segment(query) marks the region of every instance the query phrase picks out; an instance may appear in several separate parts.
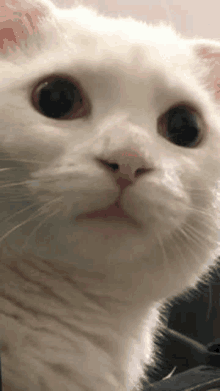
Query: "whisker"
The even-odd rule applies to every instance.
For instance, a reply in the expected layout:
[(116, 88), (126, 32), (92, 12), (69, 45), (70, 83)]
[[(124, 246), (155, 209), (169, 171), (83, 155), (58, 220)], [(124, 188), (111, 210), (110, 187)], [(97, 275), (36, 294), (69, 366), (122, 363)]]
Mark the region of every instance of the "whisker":
[(58, 197), (60, 198), (51, 201), (47, 201), (49, 202), (47, 203), (40, 208), (41, 210), (41, 212), (39, 214), (38, 211), (34, 213), (31, 217), (27, 219), (23, 222), (19, 224), (14, 227), (0, 238), (0, 243), (8, 236), (17, 229), (24, 225), (30, 221), (34, 220), (33, 219), (38, 217), (45, 213), (47, 211), (42, 211), (46, 206), (51, 204), (53, 202), (58, 200), (59, 199), (64, 198), (62, 197)]
[[(178, 240), (183, 242), (184, 246), (187, 246), (186, 242), (185, 244), (185, 239), (182, 237), (185, 236), (189, 241), (189, 239), (192, 240), (192, 237), (186, 232), (182, 229), (178, 231), (176, 231), (173, 235), (173, 236), (177, 236)], [(189, 252), (192, 254), (193, 258), (197, 260), (197, 258), (195, 252), (193, 251), (192, 250), (190, 246), (188, 246)], [(185, 257), (182, 256), (182, 258), (184, 261), (184, 268), (189, 267), (188, 263), (186, 261)], [(176, 241), (174, 242), (176, 247), (178, 249)], [(196, 241), (194, 240), (193, 240), (194, 242)]]
[(22, 249), (26, 249), (25, 248), (27, 245), (30, 238), (30, 237), (34, 235), (34, 233), (36, 233), (46, 220), (47, 220), (51, 217), (59, 213), (60, 211), (60, 209), (57, 210), (50, 214), (45, 217), (37, 226), (37, 227), (34, 228), (30, 234), (22, 247)]
[(166, 269), (167, 268), (169, 267), (169, 263), (166, 253), (165, 248), (163, 243), (163, 239), (162, 241), (161, 236), (159, 232), (157, 232), (156, 235), (157, 238), (160, 246), (162, 249), (162, 250), (164, 257), (166, 265)]
[[(184, 229), (185, 227), (187, 228), (192, 232), (190, 233), (194, 233), (194, 235), (196, 235), (202, 239), (207, 239), (207, 234), (203, 233), (199, 231), (191, 225), (186, 222), (184, 224)], [(202, 224), (206, 227), (209, 225), (205, 222), (202, 222), (201, 220), (200, 224), (204, 223)], [(212, 230), (214, 234), (215, 233), (215, 229), (214, 227), (209, 227), (209, 229), (211, 228), (211, 232)]]
[[(174, 240), (174, 245), (177, 250), (177, 252), (178, 252), (181, 259), (182, 259), (182, 263), (184, 264), (184, 270), (187, 266), (187, 263), (185, 257), (184, 257), (182, 252), (181, 249), (181, 245), (180, 247), (178, 243), (179, 241), (179, 237), (182, 241), (184, 239), (181, 237), (181, 233), (183, 232), (173, 232), (172, 237), (173, 235), (173, 238), (177, 237), (177, 240)], [(175, 256), (175, 251), (173, 248), (173, 252)]]
[(187, 226), (185, 230), (185, 225), (183, 230), (183, 228), (180, 229), (181, 234), (185, 236), (188, 239), (186, 240), (190, 240), (190, 241), (195, 243), (196, 245), (201, 244), (201, 239), (205, 237), (203, 235), (200, 239), (197, 234), (196, 232), (192, 233), (191, 230), (192, 226), (191, 228), (190, 225), (187, 231)]
[[(194, 228), (189, 225), (187, 224), (184, 228), (180, 228), (179, 231), (179, 235), (180, 233), (183, 235), (187, 238), (187, 241), (190, 241), (196, 244), (197, 246), (200, 245), (203, 240), (207, 240), (207, 236), (200, 233), (198, 233)], [(190, 250), (190, 251), (193, 255), (195, 253)], [(213, 239), (213, 243), (215, 242)], [(196, 231), (196, 232), (192, 232), (195, 231)], [(188, 227), (186, 226), (188, 225)]]
[(35, 214), (31, 217), (28, 219), (27, 219), (23, 222), (17, 225), (13, 228), (0, 238), (0, 243), (8, 236), (13, 232), (20, 227), (24, 225), (28, 222), (41, 215), (42, 214), (46, 213), (44, 212), (42, 212), (40, 213), (35, 216), (34, 216)]
[(63, 194), (62, 196), (55, 198), (49, 201), (41, 207), (43, 208), (47, 206), (49, 206), (53, 203), (59, 201), (64, 198)]
[(43, 162), (41, 161), (30, 160), (24, 159), (8, 158), (2, 159), (1, 157), (0, 161), (8, 161), (12, 162), (16, 161), (17, 162), (37, 164), (43, 164)]
[(23, 212), (28, 210), (32, 208), (32, 207), (37, 205), (40, 203), (35, 203), (30, 206), (26, 207), (19, 211), (14, 214), (2, 222), (5, 223), (9, 221), (15, 217), (16, 216)]
[[(203, 192), (207, 192), (207, 190), (210, 194), (210, 187), (207, 188), (207, 186), (198, 186), (192, 185), (192, 186), (184, 184), (184, 189), (192, 191), (193, 193), (197, 193), (202, 195), (202, 196), (204, 195)], [(211, 187), (212, 186), (213, 186), (216, 192), (216, 186), (217, 188), (218, 186), (220, 191), (220, 181), (218, 180), (212, 180), (214, 181), (210, 183), (210, 178), (208, 178)], [(206, 196), (208, 196), (207, 194)]]
[(209, 213), (205, 208), (199, 208), (187, 206), (187, 208), (186, 206), (187, 210), (196, 212), (205, 216), (213, 218), (214, 214), (213, 216), (213, 213)]
[(17, 186), (20, 185), (27, 184), (28, 181), (26, 180), (27, 181), (19, 182), (18, 182), (7, 184), (0, 186), (0, 188), (9, 187)]
[[(197, 191), (204, 190), (202, 191), (207, 190), (207, 186), (202, 186), (204, 187), (200, 186), (191, 185), (193, 186), (191, 186), (188, 185), (184, 186), (184, 188), (194, 190), (196, 191), (199, 190)], [(218, 179), (217, 181), (215, 180), (213, 180), (212, 184), (215, 185), (219, 184), (218, 183)], [(209, 180), (210, 182), (210, 179)]]
[(15, 168), (2, 168), (1, 170), (0, 168), (0, 172), (3, 171), (9, 170), (13, 170)]

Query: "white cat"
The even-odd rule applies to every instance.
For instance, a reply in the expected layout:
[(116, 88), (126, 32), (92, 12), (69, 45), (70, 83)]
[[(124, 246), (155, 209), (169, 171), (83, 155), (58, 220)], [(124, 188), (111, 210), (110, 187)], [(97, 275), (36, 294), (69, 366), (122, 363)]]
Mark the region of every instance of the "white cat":
[(153, 358), (150, 334), (155, 320), (149, 313), (157, 301), (178, 293), (195, 283), (218, 252), (218, 183), (220, 176), (220, 122), (218, 95), (220, 44), (214, 41), (182, 38), (167, 24), (153, 26), (128, 18), (114, 19), (97, 14), (95, 10), (79, 5), (70, 10), (58, 9), (48, 1), (15, 0), (4, 3), (2, 10), (12, 15), (1, 22), (0, 38), (3, 43), (0, 59), (0, 178), (1, 182), (0, 227), (1, 242), (0, 283), (0, 301), (1, 351), (4, 391), (130, 391), (137, 388), (144, 362)]

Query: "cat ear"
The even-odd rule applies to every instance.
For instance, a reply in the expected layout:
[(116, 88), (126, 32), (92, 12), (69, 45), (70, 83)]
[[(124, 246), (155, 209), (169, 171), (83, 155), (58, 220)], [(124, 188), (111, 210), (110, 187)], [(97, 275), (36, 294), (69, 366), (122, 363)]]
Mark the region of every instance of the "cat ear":
[(4, 54), (9, 53), (16, 47), (18, 48), (27, 41), (28, 37), (36, 33), (40, 30), (38, 28), (42, 19), (48, 17), (51, 13), (51, 9), (55, 7), (49, 0), (43, 0), (38, 1), (28, 0), (1, 0), (0, 34), (0, 53)]
[(204, 72), (204, 76), (208, 85), (213, 91), (216, 100), (220, 102), (220, 42), (212, 40), (200, 39), (202, 40), (193, 40), (192, 42), (194, 50), (198, 59), (199, 59), (200, 65), (198, 64), (201, 69), (205, 64)]

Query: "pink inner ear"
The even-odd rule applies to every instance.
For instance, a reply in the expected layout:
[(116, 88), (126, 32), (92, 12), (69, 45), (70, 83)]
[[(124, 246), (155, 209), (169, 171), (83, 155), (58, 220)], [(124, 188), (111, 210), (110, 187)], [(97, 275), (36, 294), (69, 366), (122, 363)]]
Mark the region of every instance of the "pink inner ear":
[(37, 31), (38, 19), (42, 16), (42, 12), (38, 9), (32, 8), (25, 10), (19, 9), (19, 5), (16, 1), (16, 7), (10, 8), (5, 5), (1, 7), (0, 30), (0, 51), (5, 55), (7, 48), (11, 48), (14, 46), (19, 46), (20, 40), (26, 40), (29, 35), (33, 34), (33, 31)]

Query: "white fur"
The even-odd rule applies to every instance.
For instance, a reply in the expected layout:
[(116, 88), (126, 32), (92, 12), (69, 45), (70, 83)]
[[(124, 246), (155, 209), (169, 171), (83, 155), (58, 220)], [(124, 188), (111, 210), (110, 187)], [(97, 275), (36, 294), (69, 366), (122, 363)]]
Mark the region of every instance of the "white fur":
[[(157, 321), (156, 314), (150, 315), (156, 302), (176, 294), (194, 284), (218, 253), (218, 183), (220, 176), (220, 136), (217, 94), (215, 87), (216, 69), (201, 53), (203, 48), (217, 61), (220, 48), (219, 42), (183, 39), (168, 25), (150, 26), (132, 19), (114, 19), (99, 15), (94, 10), (80, 6), (67, 10), (56, 9), (50, 2), (20, 0), (14, 3), (28, 12), (37, 7), (45, 17), (38, 24), (38, 31), (14, 50), (0, 55), (0, 137), (1, 185), (0, 224), (1, 246), (0, 281), (0, 321), (2, 333), (2, 361), (5, 390), (18, 391), (24, 390), (123, 391), (137, 389), (143, 363), (154, 359), (152, 348), (151, 333)], [(31, 92), (38, 81), (55, 72), (71, 76), (79, 82), (87, 95), (92, 107), (91, 117), (74, 120), (54, 120), (43, 116), (31, 104)], [(157, 119), (172, 106), (185, 101), (197, 110), (202, 119), (202, 142), (195, 148), (178, 147), (160, 135), (157, 126)], [(115, 175), (97, 163), (96, 158), (118, 163), (124, 176), (133, 180), (133, 185), (125, 188), (121, 198), (123, 208), (138, 224), (130, 225), (124, 221), (78, 221), (77, 216), (103, 208), (113, 203), (120, 194)], [(134, 179), (134, 172), (141, 166), (150, 171)], [(42, 212), (35, 217), (34, 212)]]

